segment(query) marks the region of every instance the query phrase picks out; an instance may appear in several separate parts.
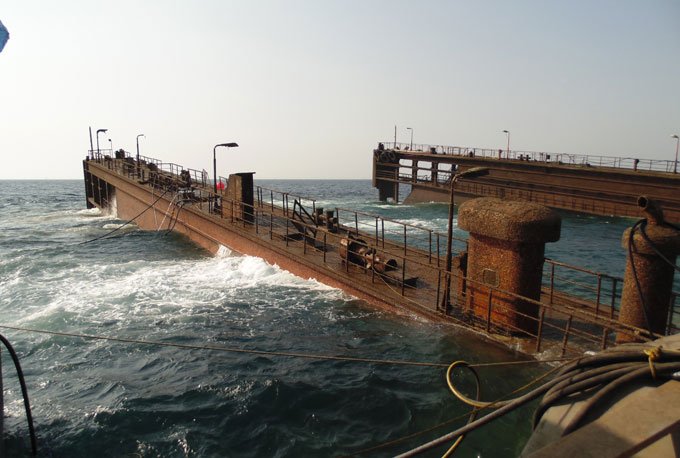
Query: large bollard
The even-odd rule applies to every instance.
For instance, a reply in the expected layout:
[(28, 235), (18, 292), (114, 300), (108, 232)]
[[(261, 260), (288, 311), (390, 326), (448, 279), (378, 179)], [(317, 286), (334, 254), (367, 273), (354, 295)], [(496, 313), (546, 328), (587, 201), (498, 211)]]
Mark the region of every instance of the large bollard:
[(557, 241), (560, 237), (561, 219), (557, 213), (546, 207), (532, 203), (505, 201), (494, 198), (480, 198), (465, 202), (459, 207), (458, 226), (469, 232), (467, 268), (467, 305), (476, 316), (509, 332), (536, 335), (537, 328), (538, 306), (517, 296), (538, 300), (540, 296), (545, 243)]
[[(660, 334), (665, 334), (672, 292), (675, 260), (680, 251), (680, 231), (664, 223), (662, 210), (652, 201), (642, 196), (638, 200), (638, 205), (643, 211), (646, 217), (646, 222), (641, 222), (625, 231), (622, 238), (622, 245), (628, 252), (619, 318), (620, 322)], [(617, 333), (617, 343), (639, 341), (634, 334)]]

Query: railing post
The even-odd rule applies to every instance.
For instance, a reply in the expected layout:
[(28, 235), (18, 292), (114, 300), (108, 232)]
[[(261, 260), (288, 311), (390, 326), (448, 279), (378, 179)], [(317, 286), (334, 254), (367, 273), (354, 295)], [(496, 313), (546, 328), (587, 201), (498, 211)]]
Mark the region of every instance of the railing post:
[(541, 344), (542, 338), (542, 332), (545, 316), (545, 307), (541, 307), (540, 317), (539, 322), (537, 334), (537, 337), (535, 353), (539, 353), (540, 351)]
[(551, 262), (551, 266), (550, 287), (549, 302), (552, 306), (553, 303), (554, 291), (554, 282), (555, 264)]
[(384, 223), (384, 219), (381, 218), (381, 230), (382, 246), (383, 250), (385, 247), (385, 232)]
[(566, 325), (565, 332), (563, 339), (561, 355), (562, 357), (565, 355), (571, 326), (573, 315), (569, 315), (569, 317)]
[(599, 316), (599, 309), (601, 296), (601, 292), (602, 276), (598, 272), (597, 279), (596, 304), (595, 311), (596, 316)]
[[(440, 302), (441, 282), (441, 270), (437, 269), (438, 276), (437, 281), (437, 285), (436, 300), (434, 309), (437, 310), (439, 306)], [(445, 315), (446, 314), (446, 310), (444, 310)]]
[(379, 242), (378, 223), (379, 218), (377, 215), (375, 218), (375, 244), (377, 248)]
[(490, 331), (490, 326), (492, 314), (492, 300), (493, 288), (489, 288), (489, 293), (488, 297), (487, 310), (486, 331), (488, 334)]
[(610, 315), (610, 319), (614, 319), (615, 315), (614, 311), (615, 309), (616, 297), (617, 281), (619, 281), (615, 278), (612, 278), (612, 293), (611, 298)]

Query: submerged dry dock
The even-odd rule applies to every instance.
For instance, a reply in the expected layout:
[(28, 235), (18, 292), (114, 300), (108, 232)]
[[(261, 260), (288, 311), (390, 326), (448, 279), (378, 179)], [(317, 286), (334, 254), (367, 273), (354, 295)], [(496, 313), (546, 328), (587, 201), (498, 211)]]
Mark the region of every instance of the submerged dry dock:
[[(144, 230), (176, 230), (215, 254), (224, 246), (244, 254), (258, 256), (299, 276), (318, 280), (380, 307), (399, 312), (409, 312), (457, 325), (530, 354), (545, 352), (550, 355), (579, 354), (586, 349), (601, 349), (613, 345), (616, 339), (646, 339), (651, 336), (636, 322), (620, 322), (618, 310), (623, 280), (543, 258), (543, 243), (559, 239), (559, 222), (536, 206), (528, 219), (499, 201), (487, 201), (461, 209), (461, 221), (468, 221), (472, 244), (469, 249), (465, 240), (453, 240), (453, 253), (460, 253), (452, 259), (450, 273), (446, 268), (446, 236), (431, 230), (341, 208), (320, 209), (314, 200), (253, 185), (253, 173), (239, 173), (221, 179), (216, 193), (204, 173), (145, 157), (137, 161), (121, 150), (112, 157), (92, 151), (83, 163), (88, 207), (115, 208), (119, 218), (135, 221)], [(654, 330), (654, 336), (676, 332), (673, 322), (675, 297), (673, 293), (671, 303), (656, 307), (662, 325)], [(482, 212), (505, 212), (506, 228), (496, 233), (484, 227)], [(590, 294), (578, 294), (555, 287), (564, 278)], [(534, 237), (537, 226), (543, 227), (544, 237)], [(527, 246), (533, 254), (527, 257)]]

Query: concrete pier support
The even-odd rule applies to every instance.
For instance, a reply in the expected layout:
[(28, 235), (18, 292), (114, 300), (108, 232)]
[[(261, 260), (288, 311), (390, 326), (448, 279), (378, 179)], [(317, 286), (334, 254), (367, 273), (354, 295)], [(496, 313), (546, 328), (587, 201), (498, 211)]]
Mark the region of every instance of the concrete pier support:
[[(674, 267), (677, 255), (680, 254), (680, 231), (664, 223), (662, 210), (646, 197), (640, 197), (637, 204), (645, 211), (646, 223), (639, 223), (625, 231), (622, 238), (622, 246), (629, 253), (625, 272), (619, 321), (643, 329), (650, 329), (654, 333), (665, 334), (673, 285)], [(635, 337), (627, 334), (618, 334), (617, 343), (636, 341)]]
[(470, 232), (468, 247), (467, 278), (472, 281), (467, 282), (467, 307), (477, 316), (505, 329), (510, 332), (536, 334), (538, 309), (534, 304), (516, 296), (539, 300), (540, 295), (545, 243), (558, 241), (560, 237), (561, 219), (556, 212), (538, 204), (504, 201), (493, 198), (481, 198), (468, 201), (461, 205), (458, 216), (458, 226)]

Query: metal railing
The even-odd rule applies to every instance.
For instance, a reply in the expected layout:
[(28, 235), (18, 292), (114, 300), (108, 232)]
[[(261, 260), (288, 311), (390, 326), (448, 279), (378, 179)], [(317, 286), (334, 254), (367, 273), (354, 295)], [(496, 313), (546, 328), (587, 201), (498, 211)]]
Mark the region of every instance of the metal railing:
[(675, 161), (671, 160), (665, 160), (643, 159), (631, 157), (621, 157), (585, 154), (556, 153), (499, 149), (420, 144), (414, 144), (412, 150), (410, 143), (381, 142), (386, 149), (392, 149), (410, 153), (442, 154), (447, 155), (492, 159), (498, 159), (539, 162), (588, 167), (601, 167), (664, 172), (673, 173)]

